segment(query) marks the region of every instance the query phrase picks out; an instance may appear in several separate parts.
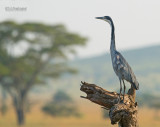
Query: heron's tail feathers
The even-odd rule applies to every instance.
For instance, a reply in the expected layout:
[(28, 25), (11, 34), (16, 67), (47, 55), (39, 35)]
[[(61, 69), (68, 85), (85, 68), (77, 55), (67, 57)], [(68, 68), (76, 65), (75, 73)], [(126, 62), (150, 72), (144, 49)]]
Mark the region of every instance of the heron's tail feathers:
[(136, 80), (136, 82), (133, 82), (131, 83), (133, 87), (137, 90), (139, 89), (139, 84)]

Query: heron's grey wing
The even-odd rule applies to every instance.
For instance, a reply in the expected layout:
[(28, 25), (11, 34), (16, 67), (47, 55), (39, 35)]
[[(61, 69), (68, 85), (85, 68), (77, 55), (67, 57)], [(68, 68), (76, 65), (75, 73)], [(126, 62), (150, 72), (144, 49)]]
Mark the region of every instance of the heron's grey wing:
[(116, 57), (117, 71), (119, 71), (120, 72), (122, 77), (128, 81), (130, 81), (132, 77), (131, 76), (130, 74), (133, 73), (131, 69), (131, 68), (128, 63), (122, 55), (118, 52), (116, 52)]
[(137, 80), (136, 81), (136, 77), (133, 72), (130, 66), (123, 56), (118, 52), (117, 51), (115, 55), (116, 59), (116, 67), (117, 71), (116, 69), (116, 74), (121, 78), (126, 80), (131, 83), (133, 87), (137, 90), (139, 89), (139, 84)]

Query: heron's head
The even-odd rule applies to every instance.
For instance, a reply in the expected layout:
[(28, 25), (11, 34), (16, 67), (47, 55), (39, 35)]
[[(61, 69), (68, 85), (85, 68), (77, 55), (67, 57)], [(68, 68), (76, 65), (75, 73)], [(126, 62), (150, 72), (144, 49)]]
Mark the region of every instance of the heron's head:
[(112, 20), (110, 16), (104, 16), (102, 17), (96, 17), (96, 19), (100, 19), (105, 21), (109, 23), (111, 26)]

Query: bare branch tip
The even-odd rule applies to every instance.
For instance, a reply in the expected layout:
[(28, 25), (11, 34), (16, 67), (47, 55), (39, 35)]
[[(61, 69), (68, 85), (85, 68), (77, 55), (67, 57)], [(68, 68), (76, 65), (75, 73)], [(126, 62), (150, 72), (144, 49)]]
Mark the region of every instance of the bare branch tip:
[(86, 99), (87, 99), (87, 97), (81, 96), (79, 97)]
[(82, 85), (83, 84), (85, 83), (81, 81)]

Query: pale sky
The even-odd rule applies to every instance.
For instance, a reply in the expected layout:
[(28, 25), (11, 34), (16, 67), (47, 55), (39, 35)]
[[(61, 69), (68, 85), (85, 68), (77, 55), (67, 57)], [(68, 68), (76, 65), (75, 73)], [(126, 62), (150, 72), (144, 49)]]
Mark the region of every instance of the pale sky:
[[(110, 45), (110, 28), (109, 24), (103, 21), (97, 20), (96, 21), (95, 17), (100, 16), (107, 16), (107, 15), (111, 16), (115, 25), (116, 47), (120, 50), (124, 50), (146, 46), (160, 44), (160, 0), (0, 0), (0, 22), (5, 20), (10, 19), (20, 22), (31, 21), (35, 21), (52, 24), (62, 23), (65, 24), (69, 31), (75, 32), (80, 34), (89, 38), (88, 43), (86, 47), (78, 48), (78, 56), (83, 57), (91, 56), (101, 54), (109, 51)], [(7, 12), (4, 7), (27, 7), (27, 10), (23, 12), (18, 11), (18, 12), (15, 11)]]

